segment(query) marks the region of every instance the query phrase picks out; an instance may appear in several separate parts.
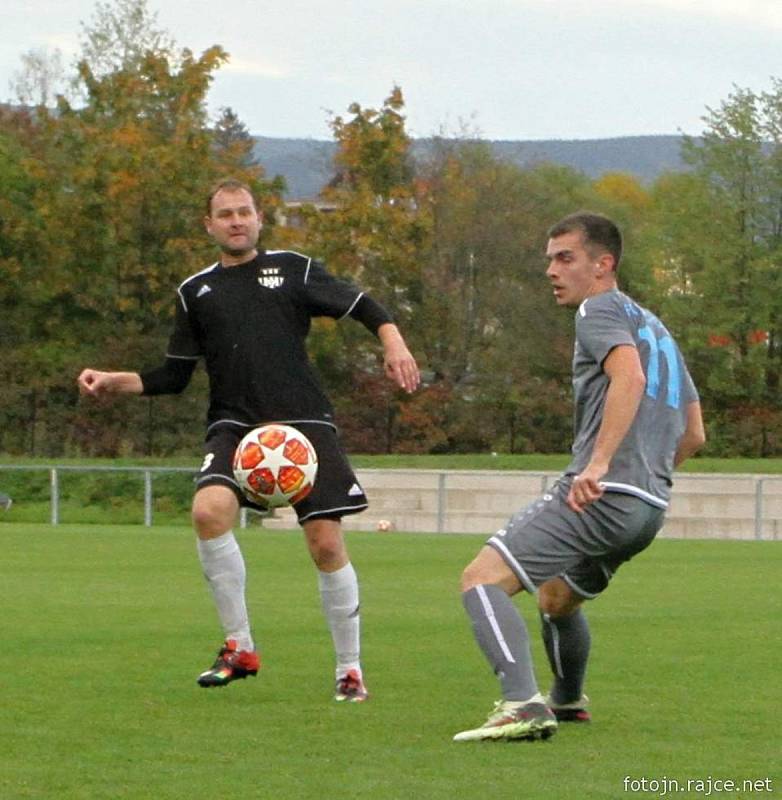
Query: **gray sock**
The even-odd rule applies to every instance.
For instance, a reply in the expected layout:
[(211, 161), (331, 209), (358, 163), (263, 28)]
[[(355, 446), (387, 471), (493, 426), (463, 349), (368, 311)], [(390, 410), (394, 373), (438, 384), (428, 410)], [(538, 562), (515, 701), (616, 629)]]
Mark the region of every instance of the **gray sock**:
[(578, 701), (581, 697), (591, 642), (591, 638), (587, 620), (581, 609), (577, 609), (573, 614), (565, 617), (553, 618), (546, 614), (541, 614), (543, 640), (554, 677), (554, 681), (551, 691), (551, 700), (559, 705)]
[(501, 682), (503, 700), (526, 701), (536, 694), (538, 690), (532, 666), (530, 646), (526, 625), (510, 597), (499, 587), (492, 585), (480, 585), (463, 593), (462, 598), (465, 609), (471, 620), (474, 634), (477, 642)]

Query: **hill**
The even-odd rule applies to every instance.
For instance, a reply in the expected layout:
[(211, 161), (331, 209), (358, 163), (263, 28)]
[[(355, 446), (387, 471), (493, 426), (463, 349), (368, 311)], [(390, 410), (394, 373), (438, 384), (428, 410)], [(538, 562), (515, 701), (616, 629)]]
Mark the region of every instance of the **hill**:
[[(538, 163), (549, 162), (571, 167), (591, 177), (598, 177), (606, 172), (619, 171), (635, 175), (644, 182), (650, 182), (663, 172), (681, 170), (685, 168), (680, 155), (682, 137), (677, 135), (663, 136), (643, 136), (590, 140), (495, 141), (488, 142), (497, 156), (522, 166), (530, 166)], [(313, 199), (334, 174), (332, 161), (336, 148), (335, 142), (318, 140), (262, 137), (255, 137), (255, 155), (269, 177), (280, 175), (285, 178), (288, 188), (287, 199)], [(424, 155), (430, 140), (416, 140), (413, 146), (413, 154)]]

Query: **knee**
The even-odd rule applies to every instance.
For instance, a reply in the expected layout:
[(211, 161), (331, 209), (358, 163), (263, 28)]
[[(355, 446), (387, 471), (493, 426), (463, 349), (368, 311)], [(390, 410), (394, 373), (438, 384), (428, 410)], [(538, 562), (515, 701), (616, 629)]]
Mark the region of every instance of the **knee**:
[(347, 552), (339, 523), (329, 520), (316, 520), (305, 524), (304, 529), (311, 558), (318, 569), (328, 571), (344, 566), (348, 560)]
[(480, 585), (487, 583), (486, 577), (480, 569), (474, 563), (470, 563), (462, 572), (460, 582), (460, 591), (464, 593)]
[(216, 498), (201, 498), (197, 496), (193, 504), (191, 517), (194, 529), (200, 538), (212, 538), (220, 535), (231, 529), (235, 514), (235, 507), (230, 503), (222, 502)]
[(485, 546), (476, 557), (464, 570), (461, 577), (460, 586), (462, 594), (480, 585), (495, 585), (502, 589), (511, 597), (521, 590), (522, 586), (514, 574), (496, 551), (490, 547)]
[(538, 594), (538, 606), (541, 613), (555, 619), (571, 615), (582, 604), (582, 598), (574, 594), (567, 585), (560, 578), (543, 584), (540, 588)]
[(332, 538), (320, 538), (310, 544), (310, 553), (313, 561), (318, 568), (322, 570), (333, 566), (342, 560), (343, 550), (341, 542)]

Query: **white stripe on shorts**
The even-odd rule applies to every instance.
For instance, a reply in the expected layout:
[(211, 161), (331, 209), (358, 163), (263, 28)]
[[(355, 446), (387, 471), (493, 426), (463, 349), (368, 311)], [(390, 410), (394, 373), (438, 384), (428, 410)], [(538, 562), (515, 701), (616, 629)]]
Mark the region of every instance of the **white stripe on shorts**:
[(499, 551), (508, 565), (515, 574), (526, 590), (531, 594), (536, 594), (537, 590), (535, 585), (519, 562), (515, 558), (499, 536), (492, 536), (487, 543)]

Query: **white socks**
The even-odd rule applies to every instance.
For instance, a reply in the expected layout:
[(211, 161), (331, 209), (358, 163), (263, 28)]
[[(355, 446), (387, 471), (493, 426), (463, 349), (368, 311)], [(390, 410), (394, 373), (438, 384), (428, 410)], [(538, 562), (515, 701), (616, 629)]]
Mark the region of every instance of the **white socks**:
[(244, 561), (238, 544), (231, 530), (219, 537), (211, 539), (197, 539), (197, 549), (204, 573), (211, 589), (226, 639), (235, 639), (239, 650), (255, 650), (250, 632), (248, 616), (245, 599), (245, 584), (246, 574)]
[(332, 573), (318, 571), (318, 580), (323, 610), (330, 628), (337, 659), (336, 674), (337, 680), (351, 669), (360, 670), (360, 643), (359, 597), (357, 577), (353, 565), (350, 563)]
[[(197, 549), (204, 573), (211, 589), (225, 638), (236, 640), (239, 650), (255, 650), (250, 630), (245, 595), (246, 570), (241, 552), (232, 530), (216, 538), (197, 541)], [(323, 610), (329, 626), (336, 653), (336, 677), (341, 677), (349, 670), (354, 669), (360, 673), (360, 643), (359, 595), (357, 578), (353, 565), (349, 563), (337, 571), (329, 573), (318, 570), (318, 581)]]

